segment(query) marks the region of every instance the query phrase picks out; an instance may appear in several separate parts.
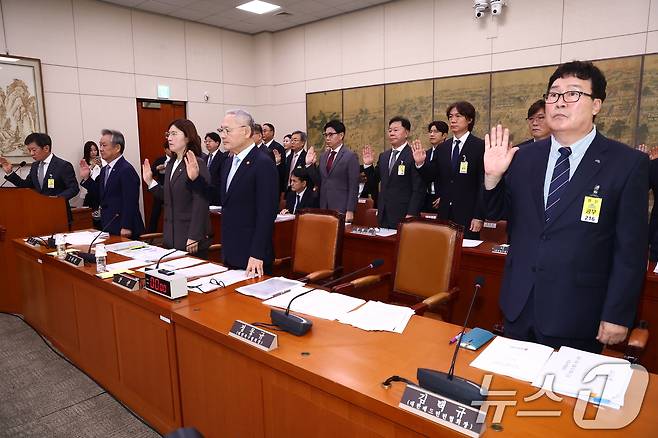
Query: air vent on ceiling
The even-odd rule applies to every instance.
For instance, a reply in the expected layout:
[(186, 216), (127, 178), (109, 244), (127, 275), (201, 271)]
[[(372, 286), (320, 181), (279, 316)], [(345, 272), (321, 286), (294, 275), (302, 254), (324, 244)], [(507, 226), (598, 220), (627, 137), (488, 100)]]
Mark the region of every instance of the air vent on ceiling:
[(292, 14), (288, 12), (284, 11), (277, 13), (274, 15), (279, 16), (291, 16)]

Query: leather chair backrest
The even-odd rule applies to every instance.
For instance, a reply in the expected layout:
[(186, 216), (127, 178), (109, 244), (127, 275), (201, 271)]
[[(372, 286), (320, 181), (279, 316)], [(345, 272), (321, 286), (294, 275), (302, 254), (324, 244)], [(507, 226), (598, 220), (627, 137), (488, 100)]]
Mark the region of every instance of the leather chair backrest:
[(338, 217), (330, 214), (304, 212), (296, 216), (292, 271), (302, 273), (309, 273), (321, 270), (334, 270), (338, 259), (337, 253), (341, 247), (338, 240), (343, 238), (344, 230), (344, 224), (341, 228), (341, 221)]
[(485, 241), (495, 242), (500, 244), (507, 243), (507, 222), (503, 220), (495, 222), (485, 221), (482, 228), (480, 232), (480, 238)]
[(374, 200), (370, 198), (359, 198), (357, 202), (356, 210), (354, 213), (353, 224), (361, 226), (372, 226), (367, 224), (367, 219), (366, 215), (368, 209), (372, 209), (374, 205)]
[(395, 292), (400, 292), (421, 297), (428, 297), (440, 292), (448, 292), (450, 286), (450, 280), (458, 234), (456, 229), (444, 224), (424, 221), (401, 223), (399, 231), (399, 238), (394, 288)]

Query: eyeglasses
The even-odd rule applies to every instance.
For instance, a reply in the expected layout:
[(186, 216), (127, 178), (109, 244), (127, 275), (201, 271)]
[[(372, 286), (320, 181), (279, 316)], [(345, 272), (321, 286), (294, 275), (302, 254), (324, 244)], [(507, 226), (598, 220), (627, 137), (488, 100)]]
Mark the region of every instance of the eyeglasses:
[(582, 95), (584, 95), (594, 99), (593, 95), (582, 91), (571, 90), (563, 93), (549, 92), (543, 95), (543, 97), (546, 103), (549, 104), (557, 103), (560, 97), (562, 97), (565, 103), (574, 103), (578, 101)]
[(168, 132), (168, 131), (164, 133), (165, 140), (166, 138), (167, 140), (170, 136), (172, 137), (176, 137), (174, 136), (185, 134), (182, 132), (176, 131)]
[(527, 118), (526, 120), (531, 123), (535, 121), (540, 122), (544, 120), (545, 120), (545, 115), (539, 115), (535, 116), (532, 116)]
[(230, 128), (224, 127), (217, 128), (217, 132), (221, 134), (227, 135), (231, 133), (234, 130), (238, 128), (245, 127), (247, 126), (245, 125), (241, 125), (234, 128)]
[(337, 132), (327, 132), (322, 134), (323, 137), (328, 138), (338, 134)]

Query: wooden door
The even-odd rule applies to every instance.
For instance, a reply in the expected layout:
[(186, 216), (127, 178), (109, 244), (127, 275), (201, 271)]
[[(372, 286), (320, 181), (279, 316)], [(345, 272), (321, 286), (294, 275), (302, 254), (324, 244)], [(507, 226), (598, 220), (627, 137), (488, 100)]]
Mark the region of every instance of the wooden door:
[[(185, 102), (158, 101), (154, 100), (137, 99), (137, 110), (141, 163), (144, 159), (148, 158), (151, 163), (156, 159), (164, 155), (164, 151), (163, 146), (165, 141), (164, 134), (171, 122), (177, 119), (186, 118), (186, 111)], [(153, 197), (148, 191), (147, 187), (142, 184), (144, 205), (145, 223), (148, 231), (153, 205)], [(162, 232), (162, 216), (161, 214), (157, 230)]]

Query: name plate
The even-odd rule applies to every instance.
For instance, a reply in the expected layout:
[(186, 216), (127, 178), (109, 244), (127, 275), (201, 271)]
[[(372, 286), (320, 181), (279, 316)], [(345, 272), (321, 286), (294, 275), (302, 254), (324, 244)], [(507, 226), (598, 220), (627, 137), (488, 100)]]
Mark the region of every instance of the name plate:
[(466, 405), (428, 391), (419, 387), (412, 385), (407, 385), (400, 401), (399, 407), (414, 414), (418, 415), (438, 424), (449, 428), (464, 435), (475, 437), (479, 437), (483, 431), (485, 417), (486, 413), (481, 411), (477, 408)]
[(233, 337), (264, 351), (270, 351), (276, 349), (278, 346), (277, 335), (247, 323), (240, 320), (235, 320), (228, 334)]
[(117, 273), (113, 275), (113, 283), (127, 290), (132, 291), (138, 290), (140, 287), (139, 282), (139, 278), (126, 274)]
[(66, 253), (64, 261), (70, 264), (75, 266), (80, 267), (84, 265), (84, 260), (83, 258), (78, 256), (73, 253)]
[(500, 244), (502, 245), (497, 245), (492, 248), (492, 253), (505, 254), (505, 256), (508, 252), (509, 246), (509, 244)]
[(26, 242), (28, 245), (35, 246), (35, 247), (41, 245), (41, 243), (37, 238), (33, 237), (29, 237)]

